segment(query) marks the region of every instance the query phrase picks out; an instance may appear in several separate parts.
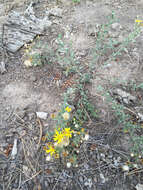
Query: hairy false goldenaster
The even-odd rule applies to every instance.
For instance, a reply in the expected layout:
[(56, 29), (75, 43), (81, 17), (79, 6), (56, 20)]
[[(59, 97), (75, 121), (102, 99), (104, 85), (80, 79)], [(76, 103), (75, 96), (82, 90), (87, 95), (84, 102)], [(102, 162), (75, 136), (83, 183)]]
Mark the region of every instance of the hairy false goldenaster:
[(55, 134), (53, 138), (56, 143), (56, 140), (58, 144), (62, 142), (63, 138), (64, 137), (62, 133), (57, 130), (55, 130)]
[(65, 128), (62, 133), (63, 133), (63, 135), (69, 138), (73, 137), (72, 136), (72, 134), (74, 131), (69, 128)]
[(53, 146), (51, 145), (48, 146), (49, 149), (46, 150), (46, 153), (50, 153), (52, 157), (53, 154), (55, 154), (55, 150)]

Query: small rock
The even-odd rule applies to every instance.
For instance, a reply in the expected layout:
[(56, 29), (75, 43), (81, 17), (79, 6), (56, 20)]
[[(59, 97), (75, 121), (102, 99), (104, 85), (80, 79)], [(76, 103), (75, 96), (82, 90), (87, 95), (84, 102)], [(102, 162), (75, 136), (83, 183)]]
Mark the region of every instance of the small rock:
[(118, 23), (113, 23), (111, 27), (113, 30), (118, 30), (122, 29), (121, 25)]
[(92, 179), (88, 179), (84, 184), (84, 185), (89, 187), (90, 189), (92, 187), (93, 183), (92, 184)]
[(1, 61), (0, 66), (0, 73), (3, 74), (7, 72), (6, 67), (6, 66), (5, 62)]
[(118, 101), (123, 101), (123, 103), (127, 104), (134, 103), (136, 101), (136, 97), (132, 96), (131, 94), (126, 92), (121, 89), (116, 89), (112, 91), (113, 93), (113, 95), (117, 95), (119, 97), (116, 97), (120, 100)]
[(105, 158), (105, 154), (101, 153), (100, 152), (100, 156), (103, 158)]
[(143, 184), (137, 184), (135, 188), (137, 189), (135, 190), (143, 190)]
[(48, 113), (44, 112), (36, 112), (36, 114), (38, 118), (46, 120), (48, 116)]
[[(40, 34), (44, 32), (44, 30), (48, 29), (51, 25), (52, 23), (49, 19), (47, 15), (41, 19), (37, 18), (34, 14), (33, 7), (32, 7), (33, 5), (31, 3), (25, 12), (25, 14), (24, 14), (21, 12), (14, 11), (10, 11), (10, 12), (8, 15), (5, 23), (6, 23), (8, 27), (7, 27), (6, 31), (7, 31), (4, 37), (7, 38), (7, 49), (12, 52), (14, 53), (20, 49), (24, 44), (33, 40), (35, 36)], [(17, 27), (11, 27), (13, 26), (19, 26)], [(26, 30), (28, 32), (23, 32)], [(29, 16), (26, 16), (27, 15)]]
[(79, 177), (79, 181), (82, 185), (84, 182), (84, 177), (82, 176)]
[(14, 143), (11, 154), (12, 159), (16, 159), (15, 158), (17, 154), (17, 139), (14, 139)]
[(115, 31), (113, 32), (109, 31), (108, 33), (111, 38), (118, 38), (120, 34), (120, 31)]
[(122, 169), (124, 172), (128, 172), (130, 169), (128, 165), (124, 165), (123, 164)]
[(103, 183), (103, 185), (106, 181), (106, 180), (103, 174), (101, 172), (100, 175), (101, 183)]
[(49, 155), (47, 156), (46, 157), (46, 161), (49, 162), (51, 160), (51, 156)]
[(143, 120), (143, 114), (139, 113), (138, 114), (137, 113), (139, 122), (142, 122)]

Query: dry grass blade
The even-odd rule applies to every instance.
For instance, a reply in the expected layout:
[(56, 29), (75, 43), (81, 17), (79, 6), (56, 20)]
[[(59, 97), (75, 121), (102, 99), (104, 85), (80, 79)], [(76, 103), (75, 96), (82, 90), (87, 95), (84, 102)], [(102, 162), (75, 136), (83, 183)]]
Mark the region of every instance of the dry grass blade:
[(25, 184), (27, 182), (33, 179), (37, 176), (43, 171), (41, 170), (36, 173), (31, 177), (24, 181), (21, 185), (21, 186)]
[(42, 136), (42, 128), (43, 128), (41, 120), (38, 118), (37, 121), (39, 125), (40, 129), (40, 134), (37, 148), (38, 150), (41, 142)]

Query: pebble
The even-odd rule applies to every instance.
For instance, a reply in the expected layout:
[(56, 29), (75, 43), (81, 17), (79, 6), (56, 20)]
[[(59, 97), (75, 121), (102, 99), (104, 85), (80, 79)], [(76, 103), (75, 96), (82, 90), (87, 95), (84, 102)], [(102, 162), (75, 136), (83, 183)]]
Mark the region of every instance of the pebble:
[(101, 172), (100, 175), (101, 183), (103, 183), (103, 185), (106, 181), (106, 180), (103, 174)]
[(7, 72), (6, 67), (5, 61), (4, 63), (3, 60), (0, 64), (0, 73), (3, 74)]
[(138, 184), (135, 186), (136, 190), (143, 190), (143, 184)]
[(84, 184), (84, 185), (89, 187), (90, 189), (92, 187), (93, 183), (92, 184), (92, 179), (88, 179)]
[(15, 158), (17, 154), (17, 139), (14, 139), (14, 143), (11, 154), (12, 159), (16, 159)]
[(83, 184), (84, 182), (84, 177), (82, 176), (79, 177), (79, 182)]
[(120, 24), (118, 23), (113, 23), (111, 27), (113, 30), (118, 30), (122, 28)]
[(128, 172), (130, 168), (129, 167), (128, 165), (124, 165), (123, 164), (122, 169), (124, 172)]
[(48, 113), (44, 112), (36, 112), (36, 114), (38, 118), (46, 120), (48, 116)]

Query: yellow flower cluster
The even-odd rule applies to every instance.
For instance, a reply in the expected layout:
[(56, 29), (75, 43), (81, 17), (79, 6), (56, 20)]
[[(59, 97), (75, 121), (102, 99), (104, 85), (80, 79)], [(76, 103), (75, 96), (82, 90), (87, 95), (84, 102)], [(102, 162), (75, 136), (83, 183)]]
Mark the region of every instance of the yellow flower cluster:
[(65, 111), (70, 112), (71, 112), (71, 108), (67, 106), (65, 109)]
[(55, 143), (56, 141), (58, 145), (59, 144), (66, 138), (64, 137), (69, 138), (73, 137), (72, 136), (72, 134), (74, 131), (69, 128), (66, 128), (61, 131), (63, 132), (61, 132), (57, 130), (55, 130), (55, 134), (53, 140), (54, 138)]
[(48, 149), (46, 149), (46, 153), (48, 153), (52, 156), (53, 154), (57, 155), (56, 154), (55, 146), (61, 146), (59, 147), (68, 146), (69, 142), (69, 138), (73, 137), (72, 136), (72, 132), (73, 133), (75, 132), (69, 128), (66, 128), (61, 131), (59, 130), (55, 130), (55, 135), (54, 133), (53, 139), (55, 143), (55, 145), (50, 144), (46, 145), (48, 146)]

